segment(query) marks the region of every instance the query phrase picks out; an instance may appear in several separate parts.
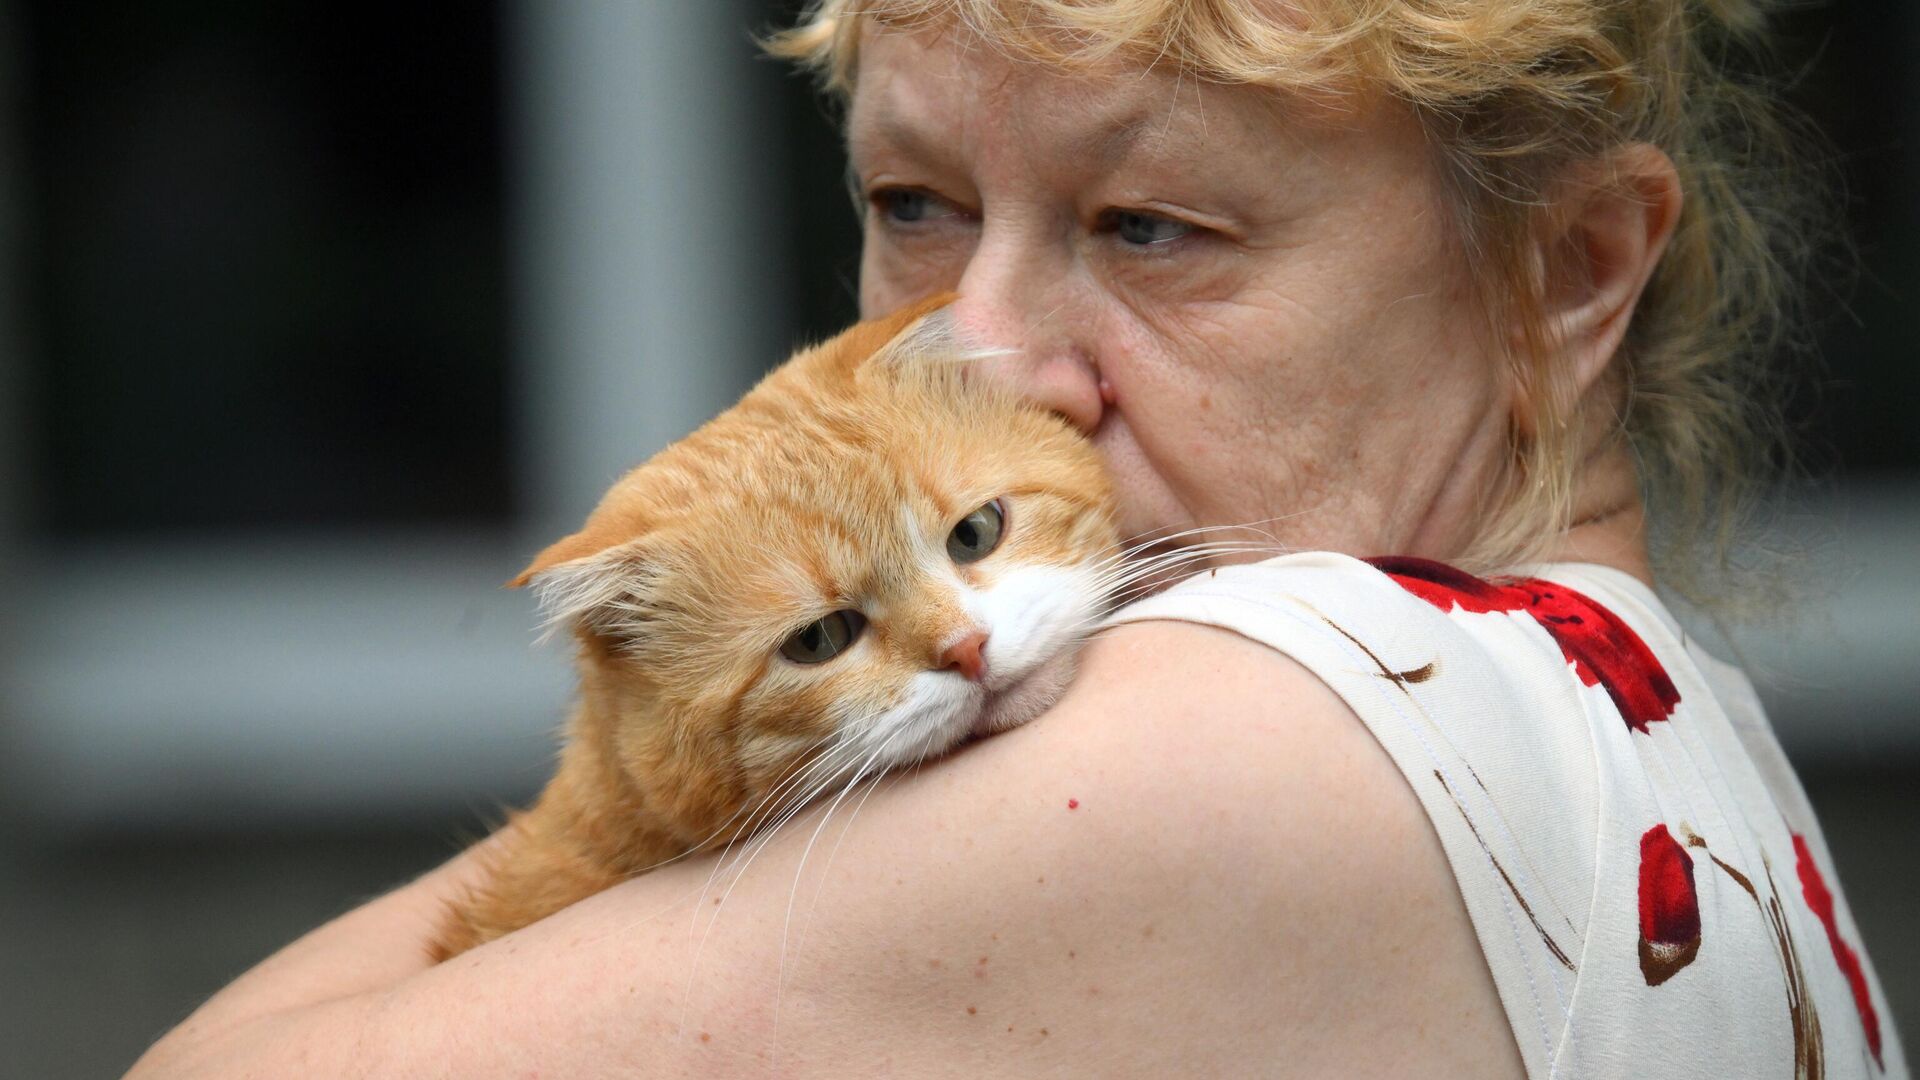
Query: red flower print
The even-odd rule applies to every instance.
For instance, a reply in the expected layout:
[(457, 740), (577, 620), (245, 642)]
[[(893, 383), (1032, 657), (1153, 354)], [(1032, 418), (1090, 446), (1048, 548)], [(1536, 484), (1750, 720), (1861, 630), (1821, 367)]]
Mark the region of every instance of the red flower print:
[(1669, 832), (1664, 823), (1649, 829), (1642, 837), (1638, 896), (1640, 925), (1639, 960), (1647, 985), (1657, 987), (1692, 962), (1701, 944), (1701, 924), (1691, 858)]
[(1823, 925), (1837, 964), (1849, 984), (1863, 1027), (1868, 1045), (1877, 1065), (1883, 1070), (1881, 1035), (1877, 1016), (1858, 954), (1842, 937), (1836, 923), (1834, 899), (1803, 836), (1793, 834), (1797, 868), (1805, 902)]
[(1434, 561), (1409, 557), (1386, 557), (1366, 560), (1408, 590), (1445, 612), (1457, 607), (1470, 612), (1525, 611), (1553, 637), (1585, 686), (1602, 685), (1630, 728), (1646, 734), (1651, 723), (1667, 719), (1680, 699), (1674, 684), (1641, 638), (1612, 612), (1574, 590), (1536, 579), (1517, 579), (1498, 585)]

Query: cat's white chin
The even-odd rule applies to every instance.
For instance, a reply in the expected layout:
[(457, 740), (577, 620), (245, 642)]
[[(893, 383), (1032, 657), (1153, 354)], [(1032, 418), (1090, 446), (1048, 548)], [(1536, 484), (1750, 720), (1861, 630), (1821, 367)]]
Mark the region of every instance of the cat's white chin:
[(1076, 669), (1076, 660), (1073, 650), (1063, 650), (1009, 685), (989, 691), (968, 733), (969, 738), (981, 738), (1019, 726), (1037, 717), (1055, 704), (1065, 692)]

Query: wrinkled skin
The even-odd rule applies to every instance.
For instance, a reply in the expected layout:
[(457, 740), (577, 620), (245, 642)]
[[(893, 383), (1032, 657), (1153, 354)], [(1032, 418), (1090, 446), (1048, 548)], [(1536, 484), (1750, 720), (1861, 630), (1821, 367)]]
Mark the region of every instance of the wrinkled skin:
[(861, 299), (869, 316), (941, 288), (959, 289), (961, 322), (986, 342), (1022, 350), (985, 368), (1090, 432), (1115, 474), (1125, 534), (1258, 522), (1288, 546), (1448, 557), (1466, 546), (1505, 454), (1512, 393), (1506, 368), (1484, 342), (1427, 148), (1411, 118), (1388, 105), (1353, 102), (1342, 111), (1285, 100), (1265, 89), (1204, 86), (1166, 71), (1070, 73), (1018, 63), (947, 37), (868, 32), (848, 132), (855, 179), (868, 201)]

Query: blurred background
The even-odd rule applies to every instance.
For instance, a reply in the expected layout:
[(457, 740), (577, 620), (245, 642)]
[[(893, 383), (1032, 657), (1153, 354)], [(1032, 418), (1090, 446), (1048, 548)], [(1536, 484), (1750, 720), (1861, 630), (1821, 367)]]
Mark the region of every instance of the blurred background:
[[(544, 542), (569, 530), (620, 472), (720, 409), (789, 349), (851, 320), (858, 237), (832, 121), (805, 80), (756, 57), (750, 34), (789, 22), (796, 3), (760, 0), (477, 0), (450, 17), (442, 7), (368, 0), (0, 0), (0, 885), (0, 1077), (111, 1077), (208, 994), (300, 931), (439, 862), (543, 780), (571, 682), (562, 648), (534, 648), (529, 600), (499, 588)], [(1920, 571), (1920, 365), (1911, 324), (1920, 278), (1920, 9), (1904, 0), (1853, 0), (1794, 11), (1783, 46), (1796, 100), (1832, 139), (1861, 273), (1816, 285), (1825, 368), (1795, 405), (1823, 473), (1820, 488), (1777, 515), (1778, 542), (1811, 545), (1800, 615), (1730, 628), (1809, 787), (1908, 1046), (1920, 1045)]]

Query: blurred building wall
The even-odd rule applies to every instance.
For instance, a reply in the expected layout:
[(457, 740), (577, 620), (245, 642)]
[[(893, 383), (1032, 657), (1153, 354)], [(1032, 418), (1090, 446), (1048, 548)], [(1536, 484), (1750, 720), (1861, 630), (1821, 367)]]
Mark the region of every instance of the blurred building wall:
[[(399, 810), (438, 812), (530, 791), (544, 774), (570, 682), (563, 649), (534, 650), (532, 604), (499, 588), (541, 545), (575, 527), (614, 477), (729, 403), (787, 348), (779, 201), (764, 194), (781, 182), (766, 71), (747, 32), (761, 7), (727, 2), (578, 0), (509, 5), (504, 16), (515, 376), (510, 398), (516, 511), (509, 519), (432, 525), (337, 524), (292, 529), (23, 535), (14, 514), (4, 540), (22, 547), (6, 607), (16, 624), (31, 628), (0, 655), (0, 775), (10, 803), (53, 825), (375, 818)], [(21, 507), (21, 487), (0, 488), (0, 516)], [(0, 381), (21, 374), (20, 354), (7, 350)], [(13, 327), (0, 306), (0, 343)]]

